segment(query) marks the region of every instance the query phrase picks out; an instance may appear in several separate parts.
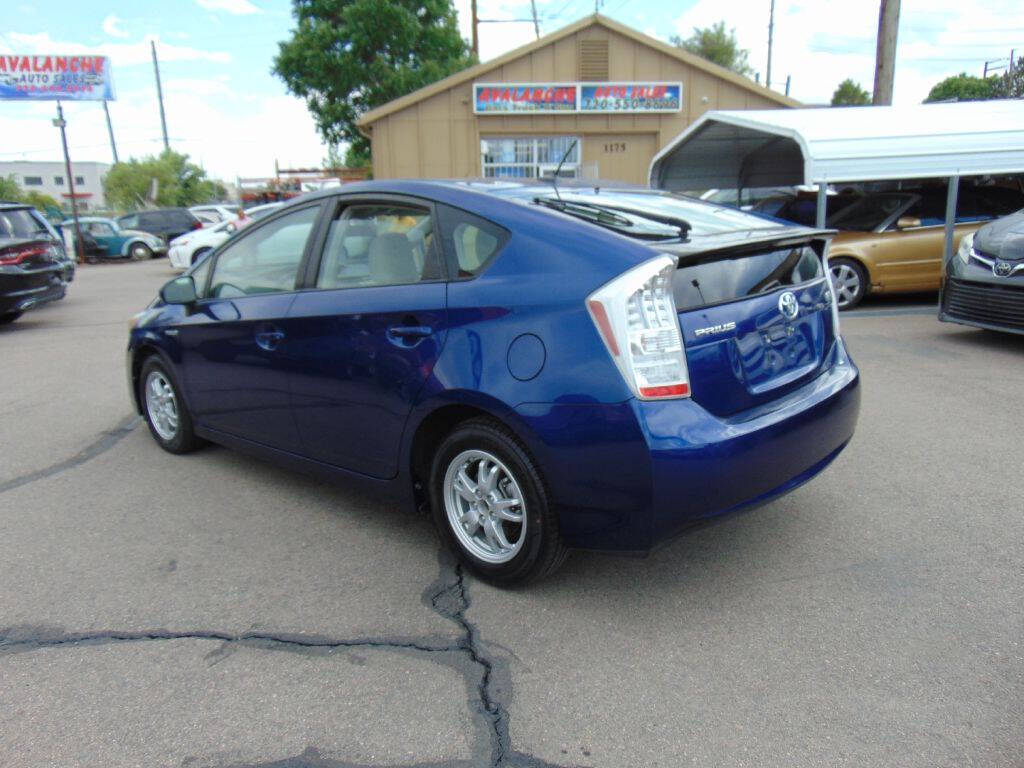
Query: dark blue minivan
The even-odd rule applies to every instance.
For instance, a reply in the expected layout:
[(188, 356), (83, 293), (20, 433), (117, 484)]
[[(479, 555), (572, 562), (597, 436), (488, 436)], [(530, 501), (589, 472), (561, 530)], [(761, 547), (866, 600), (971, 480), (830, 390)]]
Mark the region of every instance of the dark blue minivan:
[(853, 436), (859, 405), (858, 372), (843, 346), (826, 263), (829, 231), (816, 231), (659, 191), (477, 182), (377, 181), (338, 187), (299, 199), (246, 229), (160, 291), (160, 297), (135, 318), (127, 352), (131, 394), (157, 442), (169, 452), (185, 453), (207, 439), (290, 466), (358, 480), (431, 510), (442, 538), (478, 575), (507, 585), (552, 573), (572, 547), (640, 552), (700, 521), (767, 502), (809, 480), (831, 462)]

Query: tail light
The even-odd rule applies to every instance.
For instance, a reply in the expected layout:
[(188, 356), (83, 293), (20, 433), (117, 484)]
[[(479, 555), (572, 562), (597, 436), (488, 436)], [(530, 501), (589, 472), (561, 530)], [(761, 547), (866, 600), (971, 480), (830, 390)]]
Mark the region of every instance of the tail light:
[(0, 265), (16, 265), (34, 258), (45, 257), (50, 251), (48, 246), (36, 244), (31, 244), (0, 249)]
[(682, 337), (672, 291), (672, 280), (676, 265), (675, 260), (668, 256), (660, 256), (630, 269), (589, 296), (586, 302), (588, 310), (609, 352), (626, 382), (637, 397), (646, 400), (688, 397), (691, 393)]
[(192, 230), (198, 230), (203, 228), (203, 222), (197, 219), (196, 220), (192, 226)]

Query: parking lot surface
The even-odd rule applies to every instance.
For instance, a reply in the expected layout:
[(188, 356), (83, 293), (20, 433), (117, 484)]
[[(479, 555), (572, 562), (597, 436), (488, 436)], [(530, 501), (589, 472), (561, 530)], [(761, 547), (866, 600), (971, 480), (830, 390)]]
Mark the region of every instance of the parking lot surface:
[(65, 300), (29, 313), (0, 332), (0, 445), (0, 764), (7, 766), (768, 766), (1021, 766), (1024, 738), (1024, 484), (1021, 456), (1024, 339), (938, 323), (928, 302), (870, 302), (842, 319), (844, 335), (863, 376), (862, 414), (853, 443), (821, 477), (771, 505), (682, 537), (643, 560), (576, 552), (557, 576), (527, 589), (504, 592), (468, 577), (442, 552), (428, 520), (353, 491), (212, 446), (183, 458), (161, 452), (130, 408), (123, 365), (128, 320), (173, 273), (160, 261), (82, 267)]

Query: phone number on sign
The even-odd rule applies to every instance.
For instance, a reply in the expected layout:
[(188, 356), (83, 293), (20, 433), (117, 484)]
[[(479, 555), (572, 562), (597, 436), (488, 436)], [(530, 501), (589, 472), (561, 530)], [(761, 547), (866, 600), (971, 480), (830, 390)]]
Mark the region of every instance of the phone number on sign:
[(680, 106), (678, 98), (670, 98), (658, 99), (588, 98), (582, 99), (582, 111), (596, 111), (605, 112), (628, 111), (679, 110)]

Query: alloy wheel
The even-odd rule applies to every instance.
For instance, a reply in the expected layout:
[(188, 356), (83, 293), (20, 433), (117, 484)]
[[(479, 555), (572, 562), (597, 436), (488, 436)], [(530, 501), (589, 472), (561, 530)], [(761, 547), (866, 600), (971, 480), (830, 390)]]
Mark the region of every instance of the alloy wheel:
[(837, 298), (837, 304), (840, 309), (845, 308), (855, 301), (861, 290), (861, 281), (860, 276), (854, 268), (847, 264), (830, 265), (831, 278)]
[(178, 432), (179, 420), (176, 396), (174, 390), (167, 377), (162, 371), (154, 370), (148, 376), (145, 383), (146, 403), (147, 411), (151, 424), (161, 439), (168, 442), (173, 440)]
[(512, 560), (521, 549), (525, 540), (526, 522), (526, 508), (523, 493), (518, 482), (506, 465), (493, 454), (480, 450), (467, 450), (456, 455), (449, 464), (443, 483), (443, 497), (448, 523), (462, 546), (475, 557), (487, 563), (500, 564)]

